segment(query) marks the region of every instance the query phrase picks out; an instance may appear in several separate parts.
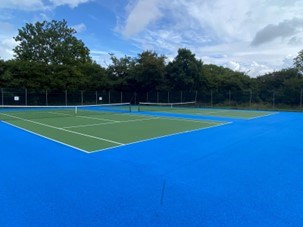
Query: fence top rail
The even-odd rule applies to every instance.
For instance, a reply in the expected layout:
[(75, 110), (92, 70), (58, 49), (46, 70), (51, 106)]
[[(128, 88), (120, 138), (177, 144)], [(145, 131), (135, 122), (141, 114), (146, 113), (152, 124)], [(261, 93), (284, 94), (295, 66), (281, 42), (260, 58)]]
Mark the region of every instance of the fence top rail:
[(54, 108), (58, 108), (67, 107), (71, 108), (86, 107), (104, 107), (117, 106), (130, 105), (130, 103), (112, 103), (108, 104), (104, 104), (88, 105), (0, 105), (1, 108), (48, 108), (46, 107)]
[(190, 104), (195, 104), (196, 102), (197, 101), (192, 101), (190, 102), (179, 102), (169, 103), (165, 103), (161, 102), (163, 103), (155, 102), (139, 102), (140, 105), (161, 105), (165, 106), (170, 105), (180, 105), (185, 104), (183, 105)]

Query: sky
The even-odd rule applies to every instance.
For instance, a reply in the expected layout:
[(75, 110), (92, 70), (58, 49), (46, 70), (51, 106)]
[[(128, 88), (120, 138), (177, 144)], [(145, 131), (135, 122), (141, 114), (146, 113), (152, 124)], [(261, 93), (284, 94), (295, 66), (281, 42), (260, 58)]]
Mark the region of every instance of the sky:
[(214, 64), (230, 68), (233, 70), (243, 72), (253, 77), (293, 66), (293, 60), (303, 48), (303, 0), (247, 0), (243, 1), (229, 0), (115, 0), (108, 1), (103, 0), (0, 0), (0, 59), (8, 60), (13, 58), (13, 48), (17, 45), (13, 37), (17, 36), (19, 28), (24, 27), (26, 23), (32, 23), (45, 20), (66, 20), (69, 26), (74, 28), (77, 32), (76, 37), (82, 40), (90, 50), (91, 56), (95, 61), (105, 67), (111, 63), (109, 53), (113, 53), (118, 57), (130, 56), (135, 57), (144, 51), (149, 50), (166, 56), (168, 61), (173, 60), (179, 48), (188, 48), (200, 59), (206, 64)]

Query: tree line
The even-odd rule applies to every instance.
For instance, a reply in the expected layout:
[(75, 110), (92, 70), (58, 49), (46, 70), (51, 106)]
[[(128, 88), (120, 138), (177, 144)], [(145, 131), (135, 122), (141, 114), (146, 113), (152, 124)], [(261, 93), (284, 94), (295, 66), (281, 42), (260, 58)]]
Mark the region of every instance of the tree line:
[(303, 54), (302, 50), (294, 60), (294, 66), (290, 68), (252, 78), (242, 72), (237, 72), (227, 68), (211, 64), (204, 64), (202, 60), (198, 59), (190, 49), (180, 48), (173, 61), (168, 61), (165, 55), (160, 55), (153, 51), (144, 51), (133, 57), (128, 56), (120, 57), (110, 54), (111, 62), (107, 67), (103, 67), (91, 59), (88, 49), (83, 42), (75, 37), (76, 31), (68, 26), (66, 21), (54, 21), (42, 21), (34, 24), (28, 23), (20, 29), (15, 39), (19, 43), (14, 49), (14, 59), (6, 61), (0, 59), (0, 88), (24, 88), (36, 90), (46, 89), (51, 90), (68, 90), (72, 91), (83, 90), (112, 90), (130, 92), (181, 91), (198, 91), (201, 96), (207, 97), (211, 94), (221, 93), (222, 99), (227, 99), (231, 94), (241, 102), (241, 97), (247, 101), (247, 95), (253, 92), (255, 101), (271, 102), (274, 97), (279, 102), (289, 105), (296, 105), (302, 101), (303, 77), (302, 79)]

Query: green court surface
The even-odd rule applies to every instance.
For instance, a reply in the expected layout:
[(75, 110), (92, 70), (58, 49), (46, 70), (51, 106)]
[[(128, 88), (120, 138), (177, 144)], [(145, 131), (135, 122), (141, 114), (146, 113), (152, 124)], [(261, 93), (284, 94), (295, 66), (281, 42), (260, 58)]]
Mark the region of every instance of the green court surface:
[(173, 113), (180, 114), (199, 115), (204, 116), (225, 117), (229, 118), (248, 119), (253, 119), (259, 117), (261, 117), (273, 114), (275, 112), (265, 111), (242, 110), (223, 109), (211, 108), (197, 108), (193, 106), (189, 105), (189, 106), (181, 104), (179, 105), (164, 105), (162, 104), (158, 105), (156, 103), (152, 104), (140, 104), (139, 111), (142, 112), (152, 112)]
[(251, 119), (265, 116), (269, 115), (274, 114), (274, 112), (260, 111), (254, 111), (236, 110), (218, 109), (198, 109), (198, 111), (194, 113), (197, 115), (215, 116), (220, 117), (238, 118), (241, 119)]
[(153, 116), (138, 115), (127, 112), (120, 113), (104, 112), (95, 109), (79, 110), (76, 113), (74, 109), (40, 109), (32, 110), (14, 110), (0, 111), (0, 120), (10, 125), (46, 138), (75, 148), (82, 151), (89, 152), (98, 151), (109, 148), (165, 136), (221, 125), (226, 123), (222, 122), (199, 120), (193, 120), (181, 118), (173, 118)]

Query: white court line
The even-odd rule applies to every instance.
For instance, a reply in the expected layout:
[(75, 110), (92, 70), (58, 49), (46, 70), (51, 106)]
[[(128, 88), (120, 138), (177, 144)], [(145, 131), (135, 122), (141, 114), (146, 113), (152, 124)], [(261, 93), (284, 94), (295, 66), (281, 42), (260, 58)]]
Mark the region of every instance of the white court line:
[[(210, 113), (218, 113), (227, 112), (231, 111), (229, 112), (234, 112), (239, 113), (244, 112), (248, 113), (253, 112), (257, 113), (259, 111), (243, 110), (221, 110), (223, 111), (213, 112), (203, 113), (204, 114), (206, 115)], [(274, 112), (269, 114), (268, 114), (255, 117), (250, 118), (240, 117), (231, 117), (234, 118), (240, 118), (244, 120), (251, 120), (260, 118), (265, 117), (276, 114), (278, 114), (278, 112)], [(202, 115), (202, 113), (198, 113), (195, 114), (200, 115)], [(227, 116), (223, 116), (221, 117), (225, 117)], [(230, 117), (229, 115), (228, 117)]]
[(79, 148), (68, 144), (51, 138), (49, 137), (44, 136), (40, 134), (34, 132), (23, 128), (10, 123), (5, 121), (2, 121), (2, 122), (11, 126), (27, 132), (32, 134), (43, 138), (49, 140), (72, 148), (86, 153), (90, 153), (90, 152)]
[[(216, 118), (217, 116), (213, 114), (218, 114), (226, 112), (237, 113), (246, 112), (248, 113), (252, 111), (253, 110), (234, 110), (236, 109), (225, 110), (219, 109), (215, 111), (207, 112), (209, 110), (203, 109), (201, 109), (197, 108), (196, 111), (200, 111), (199, 112), (193, 113), (189, 111), (177, 110), (170, 112), (172, 111), (159, 111), (157, 112), (166, 113), (174, 113), (172, 112), (178, 113), (182, 113), (192, 115), (215, 116)], [(262, 117), (265, 117), (273, 114), (267, 114), (269, 115), (264, 115), (256, 117), (250, 118), (241, 117), (229, 116), (219, 116), (217, 117), (235, 118), (240, 118), (246, 120), (250, 120)], [(254, 111), (252, 112), (256, 112), (258, 111)], [(148, 112), (147, 110), (146, 112)]]
[[(216, 114), (218, 113), (227, 112), (231, 110), (221, 110), (209, 112), (207, 112), (209, 110), (205, 110), (201, 111), (203, 114)], [(204, 111), (207, 113), (203, 113)], [(201, 113), (197, 113), (200, 114), (201, 114)]]
[(56, 115), (62, 115), (67, 116), (71, 116), (71, 117), (75, 115), (63, 113), (53, 112), (46, 112), (48, 113)]
[(199, 123), (212, 124), (220, 122), (223, 122), (221, 121), (214, 121), (196, 120), (192, 120), (184, 118), (165, 117), (153, 117), (155, 118), (151, 118), (137, 119), (124, 121), (110, 122), (101, 123), (93, 124), (79, 125), (63, 127), (65, 129), (76, 128), (87, 127), (103, 125), (106, 125), (120, 123), (134, 122), (150, 120), (159, 119), (171, 120), (182, 121), (196, 122)]
[(251, 120), (260, 118), (269, 116), (274, 115), (280, 113), (278, 112), (274, 112), (269, 114), (264, 115), (251, 118), (250, 118), (246, 120)]
[(177, 135), (191, 133), (191, 132), (200, 131), (208, 129), (222, 126), (230, 124), (232, 124), (232, 122), (228, 122), (224, 123), (216, 125), (206, 127), (192, 130), (184, 131), (176, 133), (160, 136), (147, 139), (134, 142), (133, 142), (118, 146), (114, 146), (103, 149), (92, 151), (88, 152), (91, 153), (95, 153), (112, 149), (119, 147), (131, 145), (139, 143), (141, 143), (158, 139), (165, 138)]
[[(162, 116), (159, 118), (170, 120), (188, 121), (191, 122), (204, 123), (208, 124), (219, 123), (226, 123), (226, 121), (216, 121), (218, 120), (210, 121), (212, 120), (208, 121), (204, 120), (205, 119), (195, 120), (182, 117), (174, 117), (168, 116), (166, 117)], [(228, 123), (230, 123), (229, 121)]]
[(61, 113), (51, 112), (47, 112), (49, 113), (57, 115), (61, 115), (75, 117), (84, 118), (96, 120), (102, 121), (107, 120), (105, 121), (119, 122), (117, 121), (105, 118), (97, 118), (86, 116), (77, 116), (77, 114), (72, 115), (70, 114)]
[(85, 116), (77, 116), (76, 114), (76, 117), (89, 119), (105, 121), (105, 120), (107, 121), (116, 122), (120, 122), (118, 121), (105, 118), (97, 118)]
[[(39, 134), (25, 129), (21, 127), (11, 124), (7, 122), (3, 121), (5, 123), (12, 126), (36, 135), (67, 146), (86, 153), (88, 154), (93, 153), (99, 152), (112, 149), (123, 146), (127, 146), (130, 145), (154, 140), (173, 136), (181, 134), (184, 134), (197, 131), (213, 128), (230, 124), (233, 122), (228, 122), (215, 125), (207, 127), (200, 128), (192, 130), (189, 130), (171, 134), (155, 137), (143, 140), (133, 142), (125, 144), (114, 142), (119, 145), (117, 145), (102, 149), (100, 149), (93, 151), (89, 151), (78, 148), (71, 145), (67, 144), (64, 143)], [(0, 113), (0, 114), (4, 115), (25, 121), (28, 121), (36, 124), (40, 124), (42, 125), (60, 130), (66, 131), (68, 132), (90, 137), (92, 137), (92, 136), (63, 129), (64, 128), (59, 128), (41, 123), (39, 122), (35, 122), (30, 120), (24, 119), (18, 117)], [(178, 120), (198, 122), (203, 123), (214, 124), (218, 123), (218, 121), (208, 122), (196, 120), (191, 120), (180, 118), (175, 118), (169, 119), (169, 117), (158, 117), (160, 118), (172, 120)], [(103, 140), (105, 139), (96, 137), (96, 139), (100, 139)]]
[(158, 119), (161, 117), (156, 117), (152, 118), (138, 119), (131, 120), (121, 121), (109, 122), (101, 123), (93, 124), (79, 125), (64, 127), (62, 128), (66, 129), (73, 128), (90, 127), (93, 126), (106, 125), (113, 124), (122, 123), (133, 122), (144, 121), (149, 120)]
[(99, 137), (92, 136), (90, 135), (77, 132), (68, 130), (66, 129), (53, 126), (45, 124), (38, 122), (33, 121), (31, 120), (25, 119), (11, 115), (6, 114), (2, 113), (0, 113), (2, 115), (10, 117), (24, 121), (29, 122), (40, 125), (51, 128), (59, 130), (68, 132), (74, 134), (80, 135), (86, 137), (92, 138), (98, 140), (109, 142), (115, 144), (123, 145), (123, 143), (121, 143), (114, 141)]
[[(221, 110), (209, 112), (206, 111), (210, 111), (209, 110), (196, 108), (194, 109), (172, 109), (172, 111), (165, 110), (161, 111), (157, 111), (159, 112), (166, 113), (184, 113), (188, 114), (186, 113), (193, 114), (202, 114), (200, 113), (195, 113), (198, 112), (204, 112), (211, 113), (209, 114), (213, 113), (217, 113), (226, 112), (230, 110)], [(146, 112), (148, 112), (147, 110)], [(196, 112), (193, 112), (194, 111)]]

